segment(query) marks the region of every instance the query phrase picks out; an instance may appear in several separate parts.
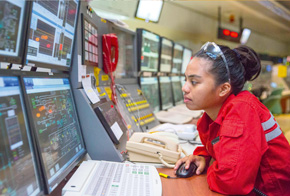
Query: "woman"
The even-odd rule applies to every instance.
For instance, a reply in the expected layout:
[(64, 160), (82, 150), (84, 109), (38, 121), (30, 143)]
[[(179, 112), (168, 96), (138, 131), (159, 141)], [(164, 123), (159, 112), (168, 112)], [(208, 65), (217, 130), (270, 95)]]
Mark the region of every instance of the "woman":
[(255, 195), (259, 191), (269, 196), (273, 195), (278, 196), (290, 195), (290, 147), (279, 126), (270, 112), (256, 97), (247, 91), (242, 91), (245, 82), (253, 80), (259, 75), (261, 68), (260, 60), (255, 51), (248, 47), (242, 46), (232, 50), (225, 46), (219, 46), (212, 42), (208, 42), (194, 56), (187, 68), (185, 74), (186, 82), (182, 89), (184, 93), (184, 101), (187, 107), (192, 110), (198, 110), (203, 109), (205, 113), (198, 122), (197, 128), (202, 142), (204, 146), (196, 148), (193, 154), (178, 161), (175, 166), (175, 171), (184, 161), (188, 170), (190, 162), (194, 162), (198, 167), (196, 172), (197, 176), (207, 169), (207, 179), (210, 189), (223, 194), (232, 195), (243, 195), (250, 194)]

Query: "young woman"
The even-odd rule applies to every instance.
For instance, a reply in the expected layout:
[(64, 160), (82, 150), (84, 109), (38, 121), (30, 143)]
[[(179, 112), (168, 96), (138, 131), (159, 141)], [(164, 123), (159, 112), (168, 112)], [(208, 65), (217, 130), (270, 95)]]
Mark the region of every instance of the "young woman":
[(225, 46), (219, 46), (212, 42), (208, 42), (194, 56), (187, 67), (185, 74), (186, 82), (182, 89), (184, 93), (184, 101), (187, 107), (192, 110), (199, 110), (203, 109), (205, 113), (198, 122), (197, 127), (203, 146), (197, 147), (193, 154), (183, 158), (178, 161), (175, 166), (175, 171), (184, 161), (187, 169), (192, 161), (198, 166), (196, 173), (198, 175), (207, 170), (207, 179), (210, 189), (217, 192), (228, 195), (254, 195), (261, 192), (269, 196), (283, 196), (290, 195), (290, 147), (274, 117), (264, 105), (253, 95), (247, 91), (242, 91), (245, 82), (255, 79), (259, 74), (261, 69), (260, 60), (255, 51), (248, 47), (242, 46), (232, 50)]

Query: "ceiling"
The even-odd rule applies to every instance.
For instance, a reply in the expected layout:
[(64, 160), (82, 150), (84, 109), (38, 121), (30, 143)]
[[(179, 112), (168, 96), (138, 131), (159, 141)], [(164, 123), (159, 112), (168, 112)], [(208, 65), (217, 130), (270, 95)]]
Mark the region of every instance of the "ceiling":
[[(222, 26), (232, 22), (229, 21), (230, 15), (234, 15), (235, 20), (232, 24), (239, 27), (239, 18), (242, 17), (243, 21), (243, 27), (247, 27), (258, 33), (268, 36), (280, 41), (290, 43), (290, 0), (284, 1), (273, 1), (275, 0), (263, 1), (254, 0), (250, 1), (242, 0), (237, 1), (233, 0), (225, 0), (221, 1), (215, 0), (205, 0), (201, 1), (191, 0), (173, 0), (172, 3), (177, 5), (194, 11), (209, 17), (218, 18), (218, 7), (221, 7)], [(269, 8), (265, 7), (268, 6)]]

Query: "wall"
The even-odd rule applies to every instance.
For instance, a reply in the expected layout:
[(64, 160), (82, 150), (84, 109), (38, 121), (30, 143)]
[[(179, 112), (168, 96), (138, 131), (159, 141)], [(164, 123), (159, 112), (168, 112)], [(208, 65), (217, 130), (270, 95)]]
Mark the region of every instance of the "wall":
[[(230, 42), (217, 39), (217, 31), (218, 23), (216, 19), (177, 5), (171, 2), (165, 1), (159, 23), (146, 23), (146, 22), (134, 19), (135, 10), (137, 5), (137, 1), (108, 1), (95, 1), (91, 3), (93, 8), (117, 13), (126, 17), (123, 21), (128, 25), (130, 29), (134, 30), (137, 28), (144, 28), (152, 31), (162, 36), (164, 36), (175, 41), (183, 44), (188, 47), (192, 48), (194, 52), (199, 49), (201, 45), (207, 41), (213, 41), (219, 44), (229, 45), (232, 48), (239, 45), (236, 43)], [(261, 34), (252, 32), (247, 44), (258, 52), (261, 53), (266, 53), (273, 55), (285, 56), (290, 54), (290, 48), (288, 45)], [(238, 30), (237, 26), (233, 26), (228, 24), (223, 24), (223, 27), (230, 28), (234, 30)]]

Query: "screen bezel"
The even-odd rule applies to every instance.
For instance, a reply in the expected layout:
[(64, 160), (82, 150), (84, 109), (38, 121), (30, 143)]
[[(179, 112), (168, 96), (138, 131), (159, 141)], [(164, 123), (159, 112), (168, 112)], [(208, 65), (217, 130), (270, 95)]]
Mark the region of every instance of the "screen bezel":
[[(174, 48), (175, 44), (174, 41), (165, 37), (160, 37), (160, 40), (159, 45), (160, 43), (159, 50), (159, 61), (158, 68), (158, 72), (167, 73), (171, 73), (173, 64), (173, 59), (174, 55), (173, 57)], [(168, 71), (161, 71), (161, 67), (162, 51), (163, 47), (162, 46), (162, 41), (165, 40), (172, 42), (170, 43), (172, 43), (171, 56), (171, 61), (170, 70)]]
[[(137, 28), (136, 30), (137, 48), (137, 62), (138, 72), (148, 72), (157, 73), (158, 71), (159, 62), (160, 50), (160, 35), (157, 35), (159, 34), (153, 32), (146, 29), (141, 28)], [(146, 31), (153, 34), (158, 36), (159, 37), (158, 50), (158, 61), (156, 70), (148, 71), (149, 70), (145, 70), (147, 71), (141, 70), (141, 55), (143, 35), (143, 31)]]
[[(27, 114), (29, 121), (29, 123), (31, 130), (34, 139), (38, 154), (42, 176), (44, 180), (44, 190), (45, 194), (49, 194), (59, 185), (61, 181), (65, 179), (66, 177), (85, 155), (87, 151), (86, 148), (83, 138), (83, 136), (80, 125), (79, 120), (77, 108), (76, 109), (71, 83), (69, 76), (70, 75), (64, 74), (58, 74), (50, 75), (43, 73), (29, 73), (24, 75), (20, 76), (24, 96), (24, 100), (26, 104), (27, 110)], [(66, 167), (61, 175), (57, 176), (55, 180), (53, 180), (51, 184), (52, 185), (48, 184), (48, 179), (46, 174), (44, 161), (42, 156), (41, 155), (41, 149), (39, 141), (37, 140), (37, 136), (36, 131), (34, 125), (32, 114), (32, 113), (28, 111), (31, 106), (24, 82), (24, 78), (68, 78), (70, 83), (70, 89), (72, 96), (72, 100), (76, 115), (76, 119), (77, 125), (80, 131), (81, 142), (84, 148), (84, 149), (83, 153), (79, 155), (76, 159), (71, 162), (71, 164)]]
[(148, 21), (149, 22), (158, 23), (160, 19), (164, 5), (164, 0), (160, 0), (162, 1), (161, 10), (160, 9), (159, 15), (157, 21), (154, 21), (143, 18), (138, 17), (137, 15), (138, 9), (139, 11), (140, 1), (142, 0), (138, 0), (137, 6), (136, 9), (134, 16), (136, 19), (142, 20), (147, 22)]
[[(185, 47), (183, 45), (178, 43), (174, 43), (173, 50), (173, 55), (172, 64), (171, 73), (176, 74), (181, 74), (181, 70), (183, 61), (183, 52)], [(177, 70), (177, 72), (173, 72), (172, 68), (173, 70), (174, 56), (174, 49), (176, 45), (180, 46), (182, 49), (182, 56), (181, 61), (182, 59), (180, 70)]]
[(67, 71), (71, 71), (73, 62), (73, 58), (75, 47), (76, 42), (77, 40), (77, 36), (76, 38), (77, 33), (79, 13), (80, 8), (81, 0), (76, 0), (77, 2), (77, 9), (75, 21), (74, 37), (72, 42), (71, 57), (71, 61), (70, 66), (63, 66), (49, 63), (45, 62), (39, 62), (32, 60), (28, 60), (27, 57), (28, 48), (29, 36), (29, 32), (32, 16), (33, 5), (36, 0), (32, 0), (31, 3), (29, 13), (29, 17), (27, 27), (26, 41), (25, 44), (24, 60), (23, 60), (25, 65), (28, 65), (38, 67), (51, 69), (56, 70)]
[(0, 76), (4, 76), (17, 77), (19, 82), (19, 84), (20, 96), (23, 102), (23, 104), (22, 108), (24, 109), (23, 113), (25, 122), (29, 130), (27, 132), (27, 137), (30, 143), (31, 153), (33, 154), (33, 161), (35, 165), (36, 175), (36, 180), (38, 180), (38, 186), (39, 184), (40, 193), (36, 195), (43, 195), (44, 193), (44, 180), (42, 174), (41, 165), (39, 159), (39, 155), (38, 150), (36, 146), (35, 139), (32, 129), (32, 128), (30, 125), (29, 115), (28, 113), (27, 106), (25, 98), (24, 91), (22, 83), (21, 78), (22, 75), (28, 73), (26, 72), (22, 72), (18, 70), (2, 70), (1, 68)]
[(28, 24), (30, 21), (30, 17), (32, 2), (29, 1), (25, 1), (25, 3), (23, 11), (23, 16), (22, 31), (20, 32), (19, 47), (17, 56), (12, 56), (0, 55), (0, 62), (5, 62), (19, 64), (23, 65), (25, 62), (25, 56), (26, 54), (23, 48), (26, 48), (26, 44), (27, 42), (26, 38), (28, 37)]
[(116, 30), (121, 31), (125, 34), (128, 34), (133, 37), (133, 44), (132, 67), (133, 65), (132, 70), (134, 74), (134, 77), (128, 78), (115, 78), (115, 82), (121, 84), (136, 84), (138, 81), (137, 76), (138, 78), (137, 58), (136, 60), (137, 55), (136, 48), (136, 32), (130, 30), (116, 25), (112, 23), (110, 23), (109, 26), (109, 31), (115, 34), (114, 29), (118, 29)]

